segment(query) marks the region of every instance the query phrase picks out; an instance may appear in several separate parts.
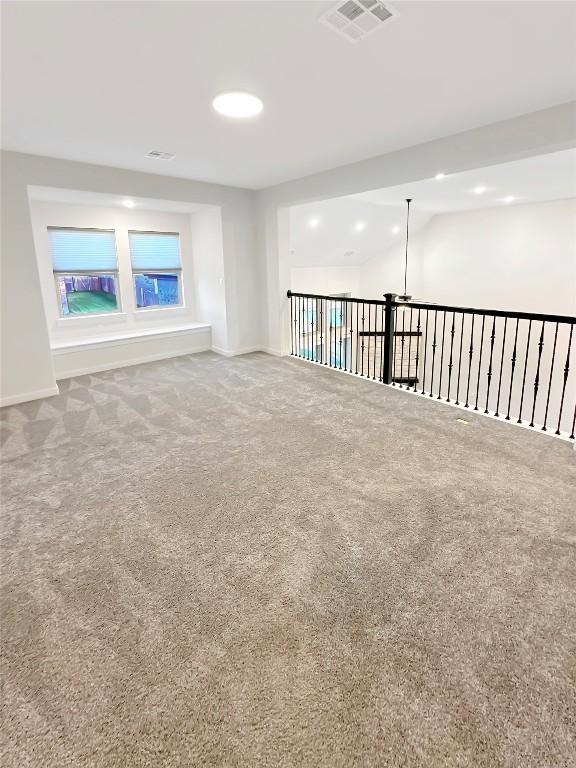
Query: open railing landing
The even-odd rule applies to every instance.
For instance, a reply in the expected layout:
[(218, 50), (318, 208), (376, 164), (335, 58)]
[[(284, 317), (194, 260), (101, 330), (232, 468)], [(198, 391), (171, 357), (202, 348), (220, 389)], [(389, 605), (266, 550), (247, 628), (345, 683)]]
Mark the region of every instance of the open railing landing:
[(576, 421), (575, 341), (573, 337), (576, 317), (450, 306), (399, 300), (390, 292), (381, 300), (289, 292), (291, 315), (291, 354), (317, 364), (323, 365), (499, 418), (573, 440)]

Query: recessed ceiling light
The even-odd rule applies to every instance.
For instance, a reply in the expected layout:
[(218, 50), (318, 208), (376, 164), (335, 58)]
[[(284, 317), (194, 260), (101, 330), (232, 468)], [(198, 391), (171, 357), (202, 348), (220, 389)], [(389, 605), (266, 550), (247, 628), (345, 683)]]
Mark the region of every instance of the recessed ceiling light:
[(318, 228), (320, 222), (318, 218), (310, 218), (307, 223), (308, 228), (310, 229), (314, 229)]
[(228, 117), (239, 118), (249, 118), (257, 115), (263, 110), (263, 103), (257, 96), (243, 92), (224, 92), (215, 97), (212, 103), (214, 108), (218, 113)]
[(487, 189), (487, 187), (483, 185), (477, 185), (473, 190), (474, 194), (481, 195), (485, 193)]
[(128, 208), (134, 208), (136, 204), (135, 203), (133, 200), (129, 199), (124, 199), (122, 202), (123, 205)]
[(506, 204), (509, 204), (515, 201), (516, 200), (515, 196), (511, 195), (507, 195), (509, 196), (504, 197), (502, 201)]
[(363, 231), (366, 227), (366, 222), (364, 221), (357, 221), (354, 227), (355, 231), (359, 232)]
[(398, 234), (400, 231), (400, 227), (398, 226), (394, 226), (391, 231), (392, 231), (393, 234)]
[(446, 176), (446, 174), (442, 172), (440, 172), (435, 175), (435, 179), (437, 180), (441, 180), (445, 178)]

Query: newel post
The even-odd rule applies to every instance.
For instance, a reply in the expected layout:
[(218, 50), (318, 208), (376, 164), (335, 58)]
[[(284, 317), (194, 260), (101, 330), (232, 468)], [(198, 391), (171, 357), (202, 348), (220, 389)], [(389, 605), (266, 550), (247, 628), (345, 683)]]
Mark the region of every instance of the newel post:
[(385, 306), (384, 321), (383, 379), (383, 383), (391, 384), (393, 375), (393, 360), (395, 321), (396, 294), (390, 293), (384, 294), (386, 302)]

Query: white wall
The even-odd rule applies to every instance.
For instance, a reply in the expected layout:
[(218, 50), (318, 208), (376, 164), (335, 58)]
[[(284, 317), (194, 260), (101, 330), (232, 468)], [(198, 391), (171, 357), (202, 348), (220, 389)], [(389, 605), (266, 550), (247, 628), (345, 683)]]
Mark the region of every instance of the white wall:
[(220, 211), (214, 207), (209, 207), (192, 215), (191, 219), (193, 246), (194, 283), (196, 316), (198, 320), (209, 323), (212, 327), (212, 337), (214, 346), (219, 350), (228, 350), (226, 305), (224, 260), (222, 244), (222, 227)]
[(422, 290), (435, 301), (463, 303), (468, 306), (486, 306), (487, 302), (491, 308), (576, 315), (576, 199), (560, 201), (508, 206), (504, 208), (436, 216), (425, 230), (422, 266)]
[[(263, 277), (256, 264), (255, 194), (251, 191), (182, 179), (3, 151), (2, 156), (2, 230), (1, 343), (2, 365), (0, 388), (3, 403), (23, 401), (56, 392), (55, 376), (34, 245), (27, 188), (31, 186), (52, 187), (124, 196), (179, 201), (219, 206), (222, 212), (224, 287), (226, 294), (227, 352), (262, 346), (259, 299)], [(27, 301), (23, 302), (14, 285), (26, 285)]]
[(291, 290), (295, 292), (325, 294), (348, 293), (356, 297), (360, 296), (360, 268), (356, 266), (343, 266), (341, 267), (312, 267), (306, 268), (292, 267), (291, 272)]
[[(457, 213), (436, 215), (410, 243), (408, 292), (422, 300), (462, 306), (572, 315), (576, 313), (576, 200), (568, 200), (516, 205)], [(364, 264), (360, 270), (360, 288), (362, 295), (368, 298), (377, 298), (384, 290), (399, 291), (403, 286), (404, 250), (399, 246)]]

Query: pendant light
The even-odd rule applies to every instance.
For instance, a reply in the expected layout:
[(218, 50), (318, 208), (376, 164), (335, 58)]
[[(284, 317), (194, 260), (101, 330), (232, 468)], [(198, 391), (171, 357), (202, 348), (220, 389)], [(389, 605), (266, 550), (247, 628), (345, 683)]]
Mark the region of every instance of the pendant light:
[(406, 199), (407, 206), (406, 223), (405, 257), (404, 286), (404, 292), (396, 298), (400, 301), (411, 301), (412, 296), (407, 294), (407, 281), (408, 259), (409, 235), (409, 227), (410, 205), (413, 199)]

